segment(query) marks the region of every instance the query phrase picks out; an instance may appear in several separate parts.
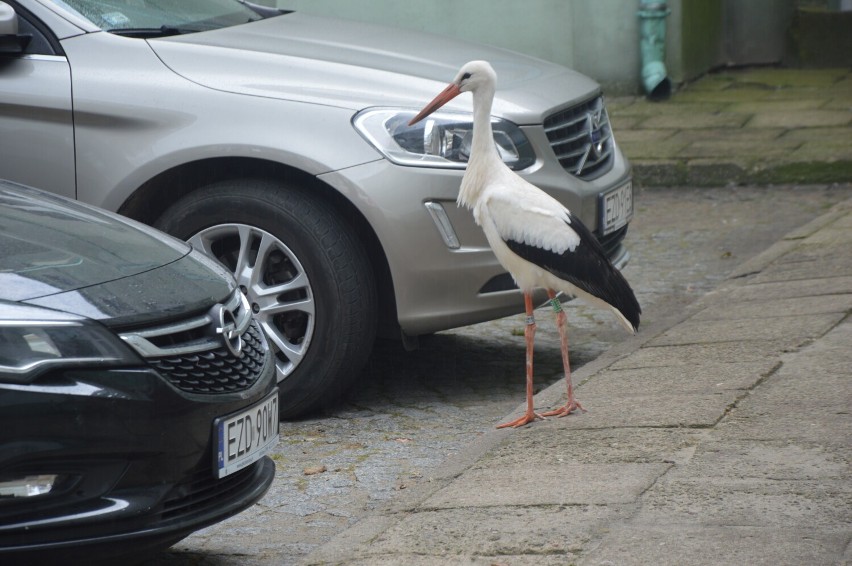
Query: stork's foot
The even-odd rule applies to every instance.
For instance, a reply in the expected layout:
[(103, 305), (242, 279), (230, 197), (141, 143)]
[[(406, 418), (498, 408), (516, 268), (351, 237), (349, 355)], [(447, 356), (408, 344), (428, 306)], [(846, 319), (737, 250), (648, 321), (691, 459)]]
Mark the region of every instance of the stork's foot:
[(578, 410), (582, 412), (587, 412), (576, 400), (571, 400), (563, 406), (554, 410), (543, 413), (542, 414), (543, 417), (552, 417), (550, 416), (562, 417), (566, 416)]
[(538, 413), (533, 412), (531, 413), (527, 413), (521, 417), (513, 421), (497, 425), (497, 429), (510, 427), (517, 428), (538, 420), (545, 420), (544, 416)]

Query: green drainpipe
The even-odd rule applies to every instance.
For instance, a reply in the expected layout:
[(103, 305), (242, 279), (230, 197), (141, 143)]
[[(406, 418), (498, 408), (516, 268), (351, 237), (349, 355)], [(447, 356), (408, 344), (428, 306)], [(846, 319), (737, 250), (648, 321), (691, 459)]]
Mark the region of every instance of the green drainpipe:
[(640, 20), (640, 43), (642, 62), (642, 80), (645, 91), (650, 100), (665, 100), (671, 95), (671, 81), (667, 76), (667, 72), (664, 61), (665, 52), (666, 18), (670, 12), (665, 1), (651, 0), (640, 0), (640, 9), (638, 13)]

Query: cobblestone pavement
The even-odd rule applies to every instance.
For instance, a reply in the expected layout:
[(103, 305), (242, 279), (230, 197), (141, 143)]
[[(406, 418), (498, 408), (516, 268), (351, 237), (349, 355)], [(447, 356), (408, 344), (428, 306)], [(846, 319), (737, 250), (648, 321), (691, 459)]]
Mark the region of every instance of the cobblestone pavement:
[[(281, 441), (274, 455), (278, 468), (275, 484), (260, 503), (244, 513), (193, 535), (146, 564), (188, 564), (211, 565), (250, 564), (296, 564), (300, 558), (403, 490), (419, 482), (427, 482), (443, 461), (515, 409), (524, 400), (522, 319), (518, 316), (442, 333), (423, 339), (419, 351), (405, 352), (396, 344), (380, 343), (357, 387), (337, 411), (304, 421), (281, 423)], [(793, 187), (644, 190), (636, 194), (636, 216), (627, 239), (633, 257), (625, 272), (644, 308), (642, 325), (649, 325), (707, 292), (737, 266), (776, 241), (780, 236), (824, 212), (831, 205), (850, 196), (851, 186), (797, 188)], [(590, 361), (625, 336), (609, 315), (573, 301), (567, 307), (574, 367)], [(539, 389), (562, 378), (558, 336), (550, 312), (538, 309), (536, 371)]]

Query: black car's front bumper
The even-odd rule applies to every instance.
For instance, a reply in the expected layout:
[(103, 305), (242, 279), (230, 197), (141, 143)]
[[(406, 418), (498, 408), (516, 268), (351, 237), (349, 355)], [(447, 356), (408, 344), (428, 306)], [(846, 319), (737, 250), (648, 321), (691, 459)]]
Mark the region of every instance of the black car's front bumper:
[(0, 384), (0, 413), (5, 424), (0, 431), (0, 481), (42, 474), (58, 475), (58, 479), (50, 493), (33, 497), (0, 497), (0, 562), (28, 560), (33, 562), (104, 559), (134, 556), (164, 548), (195, 531), (237, 513), (259, 500), (273, 482), (274, 464), (268, 457), (219, 480), (214, 475), (213, 419), (245, 409), (275, 390), (274, 367), (270, 360), (253, 386), (242, 392), (204, 395), (179, 391), (153, 369), (106, 370), (45, 375), (34, 384)]

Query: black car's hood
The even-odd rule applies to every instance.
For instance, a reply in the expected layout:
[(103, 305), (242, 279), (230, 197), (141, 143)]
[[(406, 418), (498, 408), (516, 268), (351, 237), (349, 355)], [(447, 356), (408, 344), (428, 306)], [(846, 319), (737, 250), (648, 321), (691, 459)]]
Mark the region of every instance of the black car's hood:
[(141, 224), (95, 208), (51, 194), (0, 181), (0, 300), (23, 302), (76, 314), (101, 321), (112, 326), (129, 326), (207, 308), (213, 303), (224, 299), (235, 287), (232, 277), (221, 265), (192, 249), (187, 244)]
[(98, 320), (111, 327), (133, 327), (165, 319), (185, 317), (188, 313), (205, 311), (211, 304), (224, 301), (236, 286), (222, 267), (199, 252), (195, 251), (172, 263), (128, 277), (72, 291), (42, 297), (26, 301), (26, 303), (63, 311)]
[(190, 246), (141, 225), (67, 199), (12, 184), (0, 183), (0, 299), (24, 301), (115, 281), (158, 268), (176, 261), (190, 252)]

